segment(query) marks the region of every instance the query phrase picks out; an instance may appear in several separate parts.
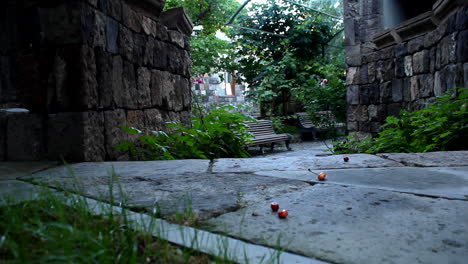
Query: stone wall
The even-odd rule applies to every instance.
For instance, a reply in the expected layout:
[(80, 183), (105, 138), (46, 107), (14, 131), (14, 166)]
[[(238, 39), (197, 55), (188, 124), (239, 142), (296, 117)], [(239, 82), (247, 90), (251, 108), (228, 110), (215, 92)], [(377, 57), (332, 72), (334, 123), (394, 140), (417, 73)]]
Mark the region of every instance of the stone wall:
[(126, 160), (128, 155), (114, 149), (115, 144), (128, 137), (118, 126), (127, 125), (141, 128), (162, 129), (166, 121), (180, 121), (187, 124), (191, 104), (189, 37), (193, 26), (182, 8), (162, 12), (166, 0), (53, 0), (41, 1), (29, 0), (25, 1), (1, 1), (0, 30), (6, 34), (0, 34), (0, 108), (23, 107), (30, 111), (0, 110), (0, 160), (18, 160), (63, 159), (72, 161)]
[(447, 90), (455, 86), (468, 86), (468, 1), (448, 0), (440, 0), (435, 2), (431, 11), (423, 13), (392, 28), (384, 30), (382, 24), (382, 0), (345, 0), (345, 29), (346, 61), (348, 68), (347, 80), (348, 130), (376, 134), (388, 115), (397, 115), (401, 109), (412, 110), (421, 109)]

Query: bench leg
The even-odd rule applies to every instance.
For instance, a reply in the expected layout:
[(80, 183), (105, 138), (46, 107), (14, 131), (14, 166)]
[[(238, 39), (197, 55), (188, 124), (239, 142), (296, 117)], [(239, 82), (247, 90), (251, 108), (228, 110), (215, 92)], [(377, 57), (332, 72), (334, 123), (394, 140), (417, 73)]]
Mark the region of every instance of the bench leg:
[(263, 156), (264, 154), (263, 145), (260, 145), (260, 152)]
[(290, 140), (287, 140), (285, 143), (288, 151), (289, 151), (293, 150), (291, 149), (289, 143), (290, 145)]
[(317, 139), (317, 129), (315, 128), (313, 128), (312, 131), (313, 140), (316, 141)]
[(271, 143), (270, 149), (272, 153), (273, 152), (275, 143)]

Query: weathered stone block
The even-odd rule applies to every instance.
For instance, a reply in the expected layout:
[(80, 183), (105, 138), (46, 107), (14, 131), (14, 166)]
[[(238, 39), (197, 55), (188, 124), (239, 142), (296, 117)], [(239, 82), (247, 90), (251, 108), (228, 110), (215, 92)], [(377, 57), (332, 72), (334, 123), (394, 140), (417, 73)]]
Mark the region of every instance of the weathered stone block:
[(165, 41), (169, 40), (168, 31), (167, 27), (164, 25), (160, 23), (157, 23), (156, 30), (156, 35), (159, 40)]
[(348, 46), (352, 46), (356, 44), (356, 29), (355, 31), (356, 26), (356, 24), (355, 26), (356, 20), (353, 18), (346, 18), (345, 21), (344, 25), (345, 39), (345, 45)]
[(354, 122), (348, 121), (347, 124), (347, 129), (350, 131), (357, 131), (358, 129), (358, 122)]
[(395, 50), (394, 46), (392, 46), (378, 51), (377, 52), (379, 55), (379, 59), (381, 60), (385, 60), (393, 58), (395, 55)]
[(119, 29), (119, 25), (116, 20), (113, 19), (109, 17), (107, 17), (106, 24), (106, 45), (107, 51), (113, 53), (117, 53), (119, 50), (118, 43)]
[(131, 63), (127, 61), (124, 61), (123, 66), (123, 77), (122, 75), (123, 84), (124, 96), (125, 100), (123, 106), (124, 108), (131, 109), (136, 109), (137, 107), (137, 101), (138, 95), (136, 79), (135, 73), (134, 64)]
[(384, 103), (382, 104), (388, 103), (391, 101), (392, 95), (392, 82), (386, 82), (381, 84), (380, 84), (379, 88), (380, 94), (380, 103)]
[(397, 78), (401, 78), (405, 76), (405, 57), (397, 57), (395, 60), (395, 77)]
[(156, 68), (164, 70), (167, 68), (168, 62), (168, 44), (159, 41), (155, 41), (154, 45), (154, 49), (153, 58), (154, 59), (153, 64)]
[(369, 121), (381, 121), (385, 119), (386, 115), (386, 106), (384, 105), (369, 105), (368, 108)]
[(355, 85), (353, 85), (347, 87), (347, 103), (350, 105), (355, 105), (359, 104), (359, 86)]
[(464, 63), (463, 65), (464, 79), (464, 83), (463, 87), (468, 87), (468, 63)]
[(132, 54), (133, 59), (133, 62), (138, 65), (142, 65), (143, 64), (148, 38), (143, 34), (138, 34), (138, 33), (133, 35), (134, 39), (133, 56)]
[(413, 74), (413, 57), (411, 56), (406, 56), (404, 59), (404, 67), (405, 75), (408, 76), (412, 76)]
[(361, 132), (365, 132), (369, 133), (371, 129), (370, 126), (370, 122), (366, 121), (367, 122), (358, 122), (359, 130)]
[(410, 102), (411, 100), (411, 79), (409, 78), (405, 78), (402, 80), (403, 84), (403, 89), (402, 87), (403, 93), (403, 101), (406, 102)]
[(347, 73), (346, 80), (346, 84), (350, 85), (355, 84), (357, 84), (359, 81), (359, 76), (358, 71), (359, 73), (359, 68), (357, 67), (349, 67)]
[(97, 48), (95, 52), (96, 62), (96, 68), (97, 70), (96, 75), (98, 96), (99, 98), (98, 108), (102, 109), (103, 108), (107, 108), (107, 109), (111, 107), (113, 102), (113, 82), (112, 75), (113, 69), (112, 58), (110, 54), (106, 52), (101, 49)]
[(407, 56), (406, 55), (408, 54), (408, 50), (407, 43), (406, 43), (402, 42), (404, 43), (400, 43), (395, 46), (395, 57)]
[(430, 64), (430, 60), (429, 53), (427, 50), (423, 50), (423, 51), (418, 52), (413, 55), (413, 70), (414, 74), (426, 73), (429, 72)]
[(458, 36), (458, 45), (456, 49), (456, 61), (459, 62), (467, 62), (468, 60), (468, 30), (464, 30), (466, 31), (461, 31)]
[(370, 132), (374, 134), (379, 133), (381, 130), (381, 126), (384, 124), (380, 122), (371, 122), (370, 125)]
[(122, 1), (118, 0), (108, 0), (108, 13), (110, 16), (118, 21), (122, 21)]
[[(158, 107), (162, 106), (162, 98), (163, 88), (164, 90), (167, 84), (167, 86), (172, 85), (166, 80), (167, 78), (168, 73), (157, 70), (152, 70), (151, 73), (150, 92), (151, 94), (152, 106), (156, 106)], [(169, 86), (168, 89), (172, 89)]]
[(403, 99), (403, 80), (401, 79), (395, 79), (393, 80), (392, 81), (392, 102), (401, 102)]
[(118, 110), (109, 111), (105, 111), (104, 114), (105, 141), (106, 159), (111, 160), (128, 160), (128, 153), (115, 149), (115, 145), (123, 141), (129, 140), (128, 134), (123, 130), (119, 127), (127, 125), (125, 110), (118, 109)]
[(461, 31), (464, 30), (468, 29), (468, 7), (466, 6), (458, 10), (455, 25), (455, 30)]
[(418, 99), (419, 99), (419, 76), (413, 76), (412, 78), (411, 76), (410, 82), (411, 100), (414, 101)]
[(28, 113), (11, 113), (6, 116), (6, 127), (3, 128), (2, 134), (6, 132), (5, 145), (1, 145), (6, 147), (6, 158), (9, 160), (39, 160), (45, 158), (45, 147), (44, 136), (45, 130), (43, 126), (43, 118), (41, 115)]
[(118, 45), (120, 49), (119, 54), (124, 58), (130, 61), (134, 60), (133, 59), (134, 40), (132, 31), (127, 28), (124, 26), (120, 26), (119, 35), (119, 41)]
[(447, 90), (451, 89), (455, 87), (458, 87), (463, 85), (463, 68), (462, 64), (450, 64), (445, 67), (442, 72), (445, 74), (441, 77), (446, 81), (446, 84)]
[(442, 76), (441, 71), (437, 71), (434, 75), (434, 92), (435, 96), (441, 96), (446, 90), (445, 80), (442, 80)]
[(432, 74), (424, 74), (419, 77), (419, 92), (420, 98), (425, 98), (433, 96), (434, 79)]
[(82, 28), (85, 39), (88, 45), (92, 47), (100, 47), (104, 48), (106, 45), (106, 17), (101, 13), (92, 8), (88, 7), (84, 7), (83, 11), (84, 15), (82, 23)]
[(368, 64), (368, 79), (369, 83), (371, 83), (375, 82), (376, 78), (376, 67), (375, 62), (372, 62)]
[(139, 129), (143, 129), (145, 126), (145, 116), (143, 111), (141, 110), (130, 110), (128, 111), (127, 112), (127, 125), (131, 127), (134, 127)]
[[(188, 78), (180, 77), (180, 78), (177, 84), (178, 93), (180, 96), (182, 100), (181, 101), (181, 106), (180, 111), (190, 111), (191, 103), (191, 86), (190, 81)], [(235, 101), (235, 97), (231, 99), (233, 104)], [(174, 108), (177, 109), (179, 108)]]
[(394, 75), (394, 63), (393, 59), (387, 59), (389, 60), (382, 61), (378, 61), (376, 65), (377, 79), (378, 80), (381, 82), (390, 81), (393, 79)]
[(347, 46), (345, 47), (346, 51), (346, 64), (350, 66), (358, 66), (362, 63), (361, 58), (361, 52), (360, 45), (355, 45), (353, 46)]
[(348, 106), (348, 110), (347, 114), (348, 116), (347, 120), (350, 121), (358, 121), (362, 122), (367, 121), (369, 120), (368, 109), (369, 108), (365, 105), (355, 105), (357, 106), (352, 105), (350, 106)]
[(389, 104), (387, 107), (387, 115), (390, 116), (398, 116), (400, 111), (402, 108), (401, 104), (399, 103), (392, 103), (394, 104)]
[(83, 159), (79, 160), (92, 161), (101, 161), (105, 160), (105, 148), (104, 125), (104, 116), (102, 112), (82, 112), (83, 122), (82, 134), (83, 138), (83, 146), (82, 150), (83, 154)]
[(174, 44), (180, 48), (184, 49), (185, 44), (184, 41), (184, 35), (181, 33), (177, 31), (171, 30), (169, 30), (168, 33), (170, 41)]
[(141, 109), (148, 108), (152, 106), (151, 97), (150, 87), (151, 77), (151, 72), (148, 68), (144, 67), (139, 67), (137, 70), (137, 81), (138, 95), (137, 100), (138, 108)]
[(118, 107), (123, 107), (126, 103), (126, 101), (128, 97), (129, 96), (128, 91), (125, 90), (123, 84), (123, 61), (121, 57), (119, 56), (113, 56), (111, 60), (112, 65), (111, 68), (111, 74), (112, 78), (109, 80), (111, 84), (112, 96), (114, 105)]
[(122, 17), (124, 25), (126, 26), (135, 32), (138, 33), (142, 30), (142, 24), (143, 18), (141, 14), (136, 11), (129, 5), (124, 1), (123, 0), (122, 9)]
[(156, 131), (163, 130), (166, 128), (165, 121), (162, 116), (160, 110), (156, 109), (145, 109), (144, 111), (146, 123), (146, 126), (148, 129)]
[(147, 40), (145, 47), (143, 59), (143, 64), (149, 67), (152, 67), (154, 62), (154, 51), (155, 41), (152, 37), (148, 37)]
[(359, 70), (359, 83), (361, 84), (365, 84), (369, 82), (368, 77), (368, 65), (366, 64), (364, 65), (362, 65)]
[(142, 28), (143, 32), (147, 35), (152, 36), (154, 39), (157, 35), (157, 22), (152, 19), (148, 17), (144, 16), (143, 15)]
[(412, 54), (413, 53), (417, 52), (423, 49), (424, 47), (424, 36), (419, 36), (421, 37), (418, 37), (409, 41), (407, 45), (408, 51), (408, 52)]

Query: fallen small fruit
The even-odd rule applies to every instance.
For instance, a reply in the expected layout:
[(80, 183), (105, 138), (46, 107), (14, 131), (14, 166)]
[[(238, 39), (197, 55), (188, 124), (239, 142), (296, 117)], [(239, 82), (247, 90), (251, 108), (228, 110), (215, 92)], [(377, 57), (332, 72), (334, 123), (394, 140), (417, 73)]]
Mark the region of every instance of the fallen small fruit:
[(326, 178), (327, 174), (324, 172), (320, 172), (317, 176), (318, 180), (320, 181), (324, 181)]
[(281, 218), (286, 218), (288, 215), (288, 211), (286, 210), (280, 210), (282, 211), (278, 212), (278, 217)]
[(271, 208), (273, 212), (275, 212), (279, 210), (279, 204), (274, 202), (272, 203), (271, 204)]
[(349, 161), (349, 157), (344, 157), (344, 162), (348, 162)]

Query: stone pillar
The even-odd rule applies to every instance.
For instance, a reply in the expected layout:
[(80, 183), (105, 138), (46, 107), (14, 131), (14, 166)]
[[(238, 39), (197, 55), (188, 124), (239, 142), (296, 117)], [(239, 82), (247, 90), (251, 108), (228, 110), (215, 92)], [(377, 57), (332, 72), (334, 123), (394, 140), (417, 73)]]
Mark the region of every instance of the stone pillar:
[[(60, 159), (75, 161), (123, 160), (129, 158), (126, 154), (115, 150), (114, 145), (128, 137), (118, 126), (126, 125), (152, 129), (163, 129), (166, 121), (181, 121), (187, 123), (190, 109), (190, 65), (189, 41), (192, 25), (183, 8), (162, 12), (166, 0), (107, 0), (41, 1), (30, 0), (26, 1), (8, 1), (1, 3), (4, 7), (16, 16), (1, 16), (0, 29), (7, 29), (0, 45), (1, 81), (0, 92), (12, 95), (6, 99), (11, 105), (0, 101), (2, 107), (20, 106), (29, 109), (31, 115), (38, 116), (40, 122), (27, 121), (24, 117), (8, 117), (8, 122), (26, 122), (24, 127), (31, 126), (41, 131), (38, 140), (42, 152), (39, 158)], [(28, 142), (32, 139), (25, 136), (19, 139), (7, 135), (5, 146), (0, 145), (0, 158), (11, 160), (38, 159), (37, 155), (17, 155), (11, 152), (11, 143), (16, 140)]]

